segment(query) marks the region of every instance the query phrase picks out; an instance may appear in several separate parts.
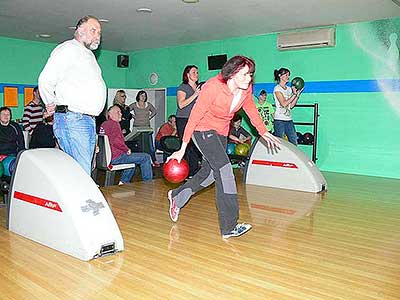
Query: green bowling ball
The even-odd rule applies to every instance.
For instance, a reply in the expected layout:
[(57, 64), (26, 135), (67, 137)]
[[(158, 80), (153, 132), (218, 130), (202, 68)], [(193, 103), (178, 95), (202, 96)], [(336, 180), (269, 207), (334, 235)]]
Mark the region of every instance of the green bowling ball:
[(304, 86), (304, 80), (300, 77), (297, 77), (293, 78), (291, 82), (292, 86), (294, 86), (297, 90), (301, 90)]
[(1, 161), (0, 164), (0, 177), (2, 177), (4, 173), (4, 167)]
[(243, 143), (243, 145), (245, 145), (248, 149), (249, 151), (251, 146), (249, 145), (251, 144), (245, 143)]
[(245, 144), (238, 144), (237, 146), (236, 144), (235, 151), (235, 155), (243, 156), (247, 156), (249, 149), (249, 147)]

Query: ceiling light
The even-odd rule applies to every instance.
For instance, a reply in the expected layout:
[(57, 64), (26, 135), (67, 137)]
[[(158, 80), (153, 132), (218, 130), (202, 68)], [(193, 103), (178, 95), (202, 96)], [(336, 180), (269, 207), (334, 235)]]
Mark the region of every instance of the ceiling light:
[(200, 1), (198, 0), (181, 0), (185, 3), (197, 3)]
[(49, 34), (37, 34), (36, 37), (41, 38), (49, 38), (52, 36)]
[(141, 13), (152, 13), (152, 9), (144, 7), (136, 9), (136, 12)]

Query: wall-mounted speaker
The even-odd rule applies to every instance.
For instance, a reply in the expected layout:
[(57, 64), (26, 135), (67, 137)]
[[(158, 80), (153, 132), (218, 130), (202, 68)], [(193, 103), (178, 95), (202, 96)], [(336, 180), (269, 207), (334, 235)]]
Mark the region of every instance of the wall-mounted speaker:
[(129, 56), (127, 55), (118, 55), (117, 58), (117, 67), (122, 68), (127, 68), (129, 65)]
[(208, 70), (217, 70), (222, 69), (223, 66), (227, 60), (227, 54), (221, 54), (223, 55), (218, 55), (208, 56)]

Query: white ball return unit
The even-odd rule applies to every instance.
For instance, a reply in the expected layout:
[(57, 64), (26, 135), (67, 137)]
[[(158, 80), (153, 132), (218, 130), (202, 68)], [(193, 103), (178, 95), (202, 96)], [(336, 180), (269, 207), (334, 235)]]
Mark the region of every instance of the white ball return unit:
[(93, 180), (73, 158), (58, 149), (32, 149), (20, 153), (17, 159), (16, 168), (12, 176), (8, 196), (8, 227), (10, 231), (49, 247), (77, 258), (86, 261), (106, 255), (112, 254), (124, 250), (124, 242), (118, 226), (110, 209), (103, 195)]
[(266, 146), (266, 142), (260, 137), (253, 145), (250, 151), (249, 159), (246, 165), (244, 180), (246, 184), (251, 184), (270, 187), (294, 190), (317, 193), (327, 190), (327, 182), (313, 161), (310, 160), (299, 148), (283, 139), (280, 139), (281, 142), (280, 149), (270, 149)]

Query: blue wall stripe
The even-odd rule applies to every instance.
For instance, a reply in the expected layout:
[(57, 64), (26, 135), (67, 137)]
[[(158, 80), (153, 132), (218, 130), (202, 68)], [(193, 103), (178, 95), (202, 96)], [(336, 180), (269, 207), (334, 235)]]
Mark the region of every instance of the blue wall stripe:
[(37, 85), (22, 84), (18, 84), (4, 83), (0, 83), (0, 93), (4, 93), (4, 87), (17, 87), (18, 89), (18, 93), (20, 94), (24, 94), (24, 88), (28, 87), (32, 87), (32, 88), (36, 86)]
[[(320, 81), (306, 82), (304, 93), (343, 93), (366, 92), (383, 92), (382, 86), (384, 86), (387, 92), (400, 92), (400, 79), (384, 79), (380, 80), (356, 80), (334, 81)], [(268, 93), (272, 93), (275, 83), (255, 83), (253, 89), (256, 96), (264, 88)], [(0, 83), (0, 93), (4, 93), (4, 87), (18, 87), (18, 93), (23, 94), (25, 87), (35, 87), (35, 85), (23, 84)], [(167, 96), (176, 96), (177, 92), (177, 87), (167, 87)]]
[[(383, 79), (381, 80), (356, 80), (334, 81), (320, 81), (306, 82), (304, 93), (344, 93), (375, 92), (383, 92), (383, 86), (386, 92), (400, 92), (400, 79)], [(264, 88), (268, 93), (272, 93), (275, 83), (256, 83), (253, 88), (254, 94), (258, 95), (259, 92)], [(167, 90), (167, 96), (176, 96), (177, 87), (168, 87)]]
[(167, 90), (167, 96), (176, 96), (177, 94), (177, 87), (168, 87)]

